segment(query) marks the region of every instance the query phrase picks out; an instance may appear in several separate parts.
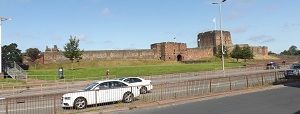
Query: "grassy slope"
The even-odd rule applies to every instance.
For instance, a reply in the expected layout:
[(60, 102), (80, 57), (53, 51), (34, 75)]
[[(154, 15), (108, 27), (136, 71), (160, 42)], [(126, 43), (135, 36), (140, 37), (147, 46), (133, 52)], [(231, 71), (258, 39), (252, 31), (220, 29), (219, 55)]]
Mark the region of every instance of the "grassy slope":
[[(155, 75), (164, 74), (178, 73), (191, 72), (205, 71), (212, 70), (221, 69), (221, 62), (218, 60), (207, 60), (212, 62), (193, 64), (186, 64), (175, 62), (168, 62), (153, 60), (129, 60), (127, 61), (84, 61), (77, 63), (73, 63), (73, 68), (76, 70), (71, 70), (72, 66), (70, 62), (55, 64), (40, 65), (35, 68), (31, 69), (28, 71), (30, 78), (35, 78), (49, 80), (55, 80), (57, 77), (57, 69), (60, 65), (64, 67), (64, 72), (66, 79), (79, 78), (87, 78), (89, 77), (102, 78), (108, 68), (110, 70), (110, 74), (118, 77), (127, 76)], [(243, 65), (245, 63), (233, 63), (227, 62), (225, 67), (238, 67)]]

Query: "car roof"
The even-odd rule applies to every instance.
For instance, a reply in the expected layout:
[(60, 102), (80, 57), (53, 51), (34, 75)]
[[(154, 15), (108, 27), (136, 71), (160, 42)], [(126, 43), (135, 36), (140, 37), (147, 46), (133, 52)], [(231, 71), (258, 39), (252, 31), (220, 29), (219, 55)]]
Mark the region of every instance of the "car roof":
[[(96, 81), (96, 83), (111, 82), (112, 81), (124, 82), (123, 81), (117, 80), (99, 80), (101, 81)], [(125, 81), (125, 83), (126, 83), (126, 82)]]
[(125, 79), (126, 78), (137, 78), (141, 79), (143, 78), (137, 77), (121, 77)]

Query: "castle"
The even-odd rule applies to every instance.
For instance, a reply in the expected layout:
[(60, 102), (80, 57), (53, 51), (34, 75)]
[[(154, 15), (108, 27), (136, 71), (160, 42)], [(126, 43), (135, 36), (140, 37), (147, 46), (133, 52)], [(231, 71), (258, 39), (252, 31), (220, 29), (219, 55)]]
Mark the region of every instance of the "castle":
[[(217, 48), (221, 43), (221, 38), (220, 36), (222, 32), (215, 30), (213, 31), (204, 32), (198, 34), (197, 41), (198, 47), (194, 48), (188, 48), (186, 43), (173, 42), (166, 42), (151, 44), (151, 49), (122, 50), (106, 50), (88, 51), (84, 51), (82, 57), (83, 60), (117, 60), (140, 59), (150, 59), (154, 60), (173, 61), (178, 61), (197, 60), (205, 58), (209, 58), (215, 56), (217, 53)], [(57, 46), (54, 46), (54, 48), (50, 48), (46, 47), (46, 49), (43, 55), (42, 63), (60, 62), (69, 59), (65, 58), (62, 52), (58, 50)], [(265, 46), (250, 46), (255, 56), (268, 56), (268, 48)], [(224, 45), (229, 51), (233, 49), (234, 45), (232, 42), (230, 32), (228, 31), (223, 31)], [(236, 44), (242, 47), (250, 45), (247, 44)]]

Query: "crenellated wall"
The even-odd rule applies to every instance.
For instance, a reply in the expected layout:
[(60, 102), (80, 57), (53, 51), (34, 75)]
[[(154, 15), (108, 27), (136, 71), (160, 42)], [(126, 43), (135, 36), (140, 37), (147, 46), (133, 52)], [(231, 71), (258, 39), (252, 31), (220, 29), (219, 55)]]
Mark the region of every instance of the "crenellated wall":
[[(168, 61), (178, 61), (195, 60), (199, 60), (199, 59), (212, 57), (216, 54), (218, 45), (221, 45), (221, 31), (207, 31), (209, 32), (199, 33), (197, 39), (198, 47), (194, 48), (187, 48), (186, 43), (172, 42), (166, 42), (151, 44), (151, 49), (123, 50), (102, 50), (88, 51), (84, 51), (82, 57), (83, 60), (117, 60), (140, 59), (152, 59)], [(54, 48), (47, 48), (43, 54), (44, 55), (42, 63), (47, 63), (64, 61), (69, 59), (64, 57), (62, 51), (61, 53), (55, 44)], [(257, 55), (268, 56), (268, 48), (265, 46), (250, 46), (253, 52), (255, 56)], [(224, 43), (226, 47), (230, 52), (234, 46), (232, 42), (230, 32), (228, 31), (223, 31)], [(237, 44), (243, 46), (249, 46), (248, 44)]]
[[(83, 60), (120, 60), (125, 59), (123, 60), (132, 59), (160, 59), (154, 55), (154, 50), (148, 49), (141, 49), (139, 50), (108, 50), (90, 51), (84, 51), (82, 57)], [(64, 61), (69, 59), (65, 57), (61, 51), (47, 51), (45, 52), (44, 53), (44, 62), (47, 63), (55, 62), (59, 62)]]

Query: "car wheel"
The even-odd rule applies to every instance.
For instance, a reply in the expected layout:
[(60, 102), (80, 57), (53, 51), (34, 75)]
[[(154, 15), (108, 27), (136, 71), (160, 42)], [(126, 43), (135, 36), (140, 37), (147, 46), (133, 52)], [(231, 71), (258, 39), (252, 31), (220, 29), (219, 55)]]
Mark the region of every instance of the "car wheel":
[(142, 88), (141, 86), (140, 93), (141, 94), (146, 94), (147, 93), (147, 89), (144, 85)]
[(134, 97), (132, 93), (130, 92), (126, 92), (123, 96), (123, 101), (124, 103), (128, 103), (132, 102)]
[(77, 109), (82, 109), (86, 108), (87, 104), (87, 102), (85, 98), (79, 97), (80, 98), (76, 98), (74, 102), (74, 108)]

